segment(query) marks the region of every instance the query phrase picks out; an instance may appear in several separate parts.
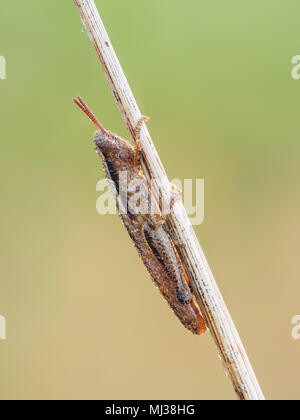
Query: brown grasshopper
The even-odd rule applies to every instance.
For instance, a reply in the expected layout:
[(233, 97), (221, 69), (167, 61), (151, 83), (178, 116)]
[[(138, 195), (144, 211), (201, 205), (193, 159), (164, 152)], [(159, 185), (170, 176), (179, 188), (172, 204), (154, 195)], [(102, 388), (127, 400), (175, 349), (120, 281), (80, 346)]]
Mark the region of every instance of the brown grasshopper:
[[(115, 196), (120, 216), (143, 262), (160, 291), (184, 326), (192, 332), (199, 335), (207, 331), (205, 322), (201, 316), (198, 308), (194, 302), (190, 282), (185, 270), (176, 245), (165, 224), (166, 216), (161, 214), (159, 207), (150, 190), (150, 186), (141, 169), (141, 163), (140, 134), (143, 124), (147, 117), (142, 117), (138, 123), (135, 132), (135, 138), (136, 146), (134, 147), (125, 140), (105, 129), (79, 96), (74, 101), (87, 115), (99, 129), (94, 136), (95, 150), (101, 158), (105, 172), (112, 190)], [(140, 199), (145, 198), (146, 202), (151, 205), (151, 211), (143, 212), (139, 211), (130, 204), (132, 198), (137, 192)], [(136, 187), (127, 189), (125, 198), (121, 193), (121, 176), (124, 181), (124, 175), (129, 186), (133, 183)]]

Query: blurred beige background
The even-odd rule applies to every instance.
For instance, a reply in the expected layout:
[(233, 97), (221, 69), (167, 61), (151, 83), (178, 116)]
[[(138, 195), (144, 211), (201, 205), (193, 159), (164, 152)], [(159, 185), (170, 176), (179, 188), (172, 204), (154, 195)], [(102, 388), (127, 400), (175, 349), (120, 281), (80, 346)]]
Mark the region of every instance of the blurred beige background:
[[(231, 399), (236, 397), (218, 359), (210, 335), (198, 339), (184, 329), (165, 304), (146, 273), (117, 216), (99, 216), (96, 212), (96, 182), (104, 176), (92, 146), (93, 127), (71, 102), (74, 95), (81, 93), (107, 128), (129, 138), (72, 1), (0, 1), (0, 52), (7, 61), (7, 80), (0, 80), (1, 142), (0, 167), (1, 174), (0, 313), (7, 319), (7, 341), (0, 341), (0, 399)], [(151, 117), (149, 128), (170, 178), (205, 178), (205, 222), (195, 229), (243, 340), (267, 399), (298, 399), (300, 395), (300, 341), (292, 340), (292, 316), (300, 314), (299, 253), (299, 160), (300, 156), (299, 127), (300, 80), (291, 79), (292, 57), (300, 53), (299, 1), (244, 0), (181, 1), (177, 0), (96, 0), (124, 69), (143, 112)]]

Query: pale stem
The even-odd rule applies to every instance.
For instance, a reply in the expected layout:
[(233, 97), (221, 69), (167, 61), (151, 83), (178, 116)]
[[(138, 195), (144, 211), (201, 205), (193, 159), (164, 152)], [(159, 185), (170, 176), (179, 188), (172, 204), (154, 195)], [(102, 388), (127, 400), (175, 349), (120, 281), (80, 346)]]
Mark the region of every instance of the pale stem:
[[(172, 212), (168, 218), (168, 223), (179, 243), (186, 244), (181, 253), (182, 259), (191, 280), (192, 287), (197, 301), (213, 338), (228, 375), (239, 398), (243, 400), (264, 400), (264, 397), (238, 333), (223, 299), (201, 247), (196, 236), (182, 202), (176, 203)], [(132, 136), (136, 125), (141, 117), (141, 113), (128, 82), (125, 76), (108, 35), (93, 0), (74, 0), (85, 28), (95, 49), (114, 97), (128, 129)], [(168, 197), (170, 185), (165, 171), (146, 126), (144, 125), (141, 134), (141, 144), (143, 152), (143, 169), (149, 181), (154, 181), (155, 193), (160, 194), (164, 197)]]

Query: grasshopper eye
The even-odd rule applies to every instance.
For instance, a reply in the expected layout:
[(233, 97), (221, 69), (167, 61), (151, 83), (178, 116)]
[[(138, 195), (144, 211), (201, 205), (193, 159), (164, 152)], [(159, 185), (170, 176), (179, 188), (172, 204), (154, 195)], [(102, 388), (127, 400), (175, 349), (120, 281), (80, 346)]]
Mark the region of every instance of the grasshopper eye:
[(97, 146), (102, 149), (102, 147), (103, 149), (108, 141), (107, 135), (106, 137), (101, 131), (100, 131), (96, 131), (94, 135), (94, 141)]

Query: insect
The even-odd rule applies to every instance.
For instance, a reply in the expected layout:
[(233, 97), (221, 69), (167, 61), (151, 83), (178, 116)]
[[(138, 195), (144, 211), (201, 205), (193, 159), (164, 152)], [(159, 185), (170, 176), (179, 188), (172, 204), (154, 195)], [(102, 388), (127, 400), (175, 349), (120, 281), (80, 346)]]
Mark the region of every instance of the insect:
[[(150, 188), (149, 184), (141, 169), (141, 161), (140, 134), (143, 124), (147, 117), (142, 117), (138, 123), (135, 132), (135, 148), (125, 140), (105, 129), (81, 98), (77, 97), (74, 101), (99, 129), (94, 135), (95, 150), (102, 159), (103, 167), (116, 201), (120, 216), (144, 264), (161, 293), (183, 325), (193, 333), (199, 335), (207, 331), (206, 325), (193, 299), (193, 295), (189, 280), (179, 255), (177, 246), (166, 226), (166, 216), (162, 214)], [(128, 187), (125, 195), (121, 193), (121, 179), (126, 181)], [(141, 211), (141, 206), (134, 206), (135, 202), (147, 204), (147, 211)], [(173, 197), (173, 204), (178, 198)], [(134, 201), (136, 194), (139, 198)]]

